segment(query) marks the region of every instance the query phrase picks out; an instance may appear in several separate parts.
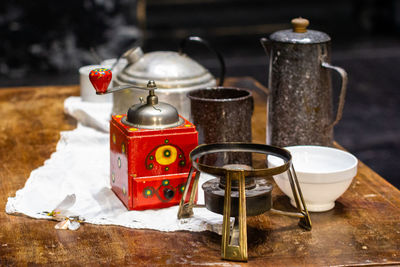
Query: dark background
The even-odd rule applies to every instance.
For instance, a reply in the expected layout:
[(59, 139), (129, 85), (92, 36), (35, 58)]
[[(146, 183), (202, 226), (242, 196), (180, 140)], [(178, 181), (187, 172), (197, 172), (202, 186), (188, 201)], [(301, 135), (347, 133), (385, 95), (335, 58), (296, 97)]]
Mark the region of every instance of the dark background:
[[(300, 16), (310, 19), (309, 28), (326, 32), (332, 37), (332, 63), (346, 69), (349, 75), (348, 91), (343, 118), (335, 129), (335, 139), (341, 144), (394, 185), (400, 188), (400, 92), (400, 0), (307, 1), (215, 0), (150, 0), (146, 1), (114, 0), (90, 0), (52, 1), (38, 0), (34, 1), (0, 1), (0, 87), (36, 85), (78, 84), (78, 68), (83, 65), (98, 63), (100, 59), (117, 57), (127, 49), (138, 44), (143, 46), (144, 51), (165, 50), (177, 50), (179, 40), (188, 35), (199, 35), (208, 39), (226, 58), (228, 76), (251, 76), (267, 85), (267, 59), (258, 39), (278, 30), (290, 28), (290, 19)], [(190, 47), (189, 54), (216, 75), (218, 74), (218, 63), (208, 51), (200, 47)], [(336, 96), (338, 88), (338, 77), (333, 76)]]

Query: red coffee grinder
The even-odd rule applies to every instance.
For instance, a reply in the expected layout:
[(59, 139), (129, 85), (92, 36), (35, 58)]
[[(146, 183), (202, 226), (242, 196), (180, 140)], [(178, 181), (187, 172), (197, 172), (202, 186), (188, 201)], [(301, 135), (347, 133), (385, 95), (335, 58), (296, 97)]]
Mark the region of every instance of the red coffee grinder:
[(130, 107), (127, 114), (113, 115), (110, 124), (110, 183), (114, 192), (129, 210), (138, 210), (163, 208), (179, 204), (185, 187), (191, 165), (189, 154), (198, 144), (198, 134), (194, 125), (184, 118), (178, 115), (177, 111), (173, 106), (166, 103), (158, 102), (158, 98), (155, 94), (156, 86), (155, 81), (149, 81), (146, 88), (129, 85), (107, 89), (112, 77), (111, 71), (107, 69), (95, 69), (90, 72), (89, 77), (98, 94), (104, 94), (132, 88), (136, 88), (150, 91), (145, 103), (141, 97), (139, 103)]

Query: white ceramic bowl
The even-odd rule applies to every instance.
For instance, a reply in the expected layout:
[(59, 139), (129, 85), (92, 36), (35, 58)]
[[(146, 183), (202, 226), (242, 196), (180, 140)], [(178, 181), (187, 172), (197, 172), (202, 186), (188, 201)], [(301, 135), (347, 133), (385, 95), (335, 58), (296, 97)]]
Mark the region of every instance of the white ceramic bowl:
[[(326, 211), (332, 209), (335, 205), (335, 200), (341, 196), (347, 189), (350, 185), (357, 172), (358, 159), (349, 153), (338, 149), (320, 146), (293, 146), (291, 147), (284, 147), (292, 154), (292, 162), (297, 175), (306, 206), (309, 211), (318, 212)], [(292, 206), (296, 206), (294, 201), (292, 191), (286, 172), (273, 177), (278, 186), (286, 195), (290, 197)], [(268, 161), (271, 167), (282, 165), (284, 161), (276, 157), (269, 156)]]

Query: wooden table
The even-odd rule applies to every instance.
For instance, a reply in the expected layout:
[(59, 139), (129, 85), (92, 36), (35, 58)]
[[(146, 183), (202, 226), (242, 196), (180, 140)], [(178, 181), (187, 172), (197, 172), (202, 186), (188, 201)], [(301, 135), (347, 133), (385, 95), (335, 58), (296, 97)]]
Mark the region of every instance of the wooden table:
[[(215, 266), (246, 265), (246, 263), (229, 262), (220, 260), (220, 236), (210, 232), (193, 233), (184, 231), (167, 233), (151, 230), (137, 230), (114, 226), (101, 226), (85, 224), (77, 231), (54, 230), (55, 221), (30, 219), (24, 216), (8, 215), (3, 211), (8, 197), (15, 196), (15, 192), (23, 187), (31, 171), (39, 167), (55, 150), (60, 131), (73, 130), (77, 122), (63, 113), (63, 102), (66, 97), (79, 94), (79, 86), (50, 86), (42, 87), (8, 88), (0, 90), (0, 208), (0, 265), (60, 264), (77, 265), (164, 265), (206, 265)], [(248, 226), (249, 266), (268, 266), (337, 265), (341, 266), (382, 265), (400, 265), (400, 192), (364, 164), (360, 163), (357, 175), (347, 192), (337, 201), (334, 210), (322, 213), (312, 213), (313, 230), (308, 232), (298, 228), (296, 219), (267, 213), (256, 217), (248, 218)], [(227, 80), (227, 84), (250, 88), (255, 94), (255, 113), (253, 117), (253, 136), (255, 142), (265, 143), (265, 97), (261, 92), (262, 86), (251, 78), (232, 78)], [(281, 209), (291, 209), (288, 199), (276, 187), (273, 194), (275, 206)]]

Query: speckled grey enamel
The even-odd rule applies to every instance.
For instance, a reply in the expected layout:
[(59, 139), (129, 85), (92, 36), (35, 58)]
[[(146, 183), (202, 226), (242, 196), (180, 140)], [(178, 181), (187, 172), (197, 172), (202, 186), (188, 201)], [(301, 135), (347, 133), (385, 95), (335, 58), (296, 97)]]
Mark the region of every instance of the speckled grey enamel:
[(326, 33), (313, 30), (308, 30), (304, 33), (296, 33), (291, 29), (289, 30), (284, 30), (278, 31), (270, 35), (270, 40), (276, 42), (288, 43), (299, 44), (314, 44), (328, 42), (332, 39)]
[[(191, 121), (194, 123), (199, 134), (198, 138), (199, 144), (207, 144), (221, 142), (252, 142), (251, 127), (251, 119), (253, 111), (253, 98), (251, 92), (244, 89), (220, 87), (210, 89), (203, 89), (192, 91), (187, 95), (190, 100), (191, 106)], [(221, 161), (221, 156), (206, 161), (211, 165), (238, 164), (249, 164), (251, 160), (248, 156), (244, 157), (231, 157), (231, 152), (228, 159)]]
[(321, 67), (321, 62), (330, 62), (330, 43), (312, 44), (292, 44), (288, 43), (272, 42), (270, 45), (270, 62), (269, 85), (271, 92), (269, 107), (269, 119), (267, 143), (281, 147), (295, 145), (318, 145), (331, 146), (333, 142), (333, 128), (328, 126), (333, 122), (332, 92), (330, 73), (328, 69)]

